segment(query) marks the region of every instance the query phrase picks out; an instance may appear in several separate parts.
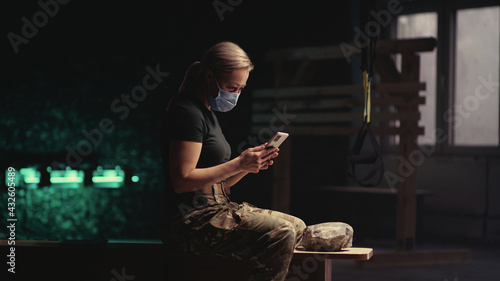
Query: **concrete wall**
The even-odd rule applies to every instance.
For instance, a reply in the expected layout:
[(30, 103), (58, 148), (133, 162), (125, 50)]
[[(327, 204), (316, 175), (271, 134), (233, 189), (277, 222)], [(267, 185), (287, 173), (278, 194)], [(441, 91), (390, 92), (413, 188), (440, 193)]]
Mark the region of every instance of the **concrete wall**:
[[(417, 169), (418, 176), (417, 185), (418, 189), (423, 189), (435, 192), (425, 198), (424, 213), (425, 231), (426, 235), (454, 239), (465, 239), (495, 241), (500, 241), (500, 161), (496, 158), (486, 158), (442, 156), (429, 156)], [(397, 174), (397, 166), (396, 154), (384, 155), (384, 161), (387, 171)], [(382, 185), (389, 188), (388, 183), (384, 181)]]

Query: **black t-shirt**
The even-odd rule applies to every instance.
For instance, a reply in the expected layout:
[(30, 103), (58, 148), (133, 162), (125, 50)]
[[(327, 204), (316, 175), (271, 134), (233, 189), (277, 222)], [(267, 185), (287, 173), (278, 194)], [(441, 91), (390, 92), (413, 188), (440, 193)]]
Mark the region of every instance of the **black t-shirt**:
[(215, 114), (210, 110), (200, 101), (192, 95), (186, 93), (175, 97), (165, 115), (160, 133), (160, 147), (162, 155), (163, 165), (165, 177), (167, 200), (167, 213), (172, 214), (179, 213), (179, 204), (183, 203), (192, 206), (193, 192), (178, 194), (174, 193), (169, 170), (170, 170), (169, 163), (170, 145), (172, 140), (190, 141), (202, 143), (202, 149), (196, 168), (205, 168), (215, 166), (228, 161), (231, 155), (231, 149), (223, 134), (219, 123)]

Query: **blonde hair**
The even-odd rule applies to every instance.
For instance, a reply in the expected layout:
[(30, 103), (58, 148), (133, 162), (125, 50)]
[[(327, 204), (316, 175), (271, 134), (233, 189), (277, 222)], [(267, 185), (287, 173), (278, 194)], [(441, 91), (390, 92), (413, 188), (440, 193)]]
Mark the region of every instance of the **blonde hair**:
[(188, 91), (192, 90), (199, 85), (201, 81), (207, 72), (210, 71), (215, 74), (218, 73), (229, 73), (235, 70), (246, 69), (249, 71), (253, 70), (254, 66), (246, 52), (238, 45), (232, 42), (224, 41), (212, 46), (204, 55), (201, 61), (194, 62), (187, 70), (178, 92), (179, 94)]
[(210, 70), (214, 73), (228, 73), (238, 69), (246, 69), (250, 72), (253, 68), (253, 65), (247, 54), (241, 47), (234, 43), (225, 41), (226, 42), (221, 42), (215, 45), (208, 50), (201, 61), (201, 72), (204, 72), (206, 70)]

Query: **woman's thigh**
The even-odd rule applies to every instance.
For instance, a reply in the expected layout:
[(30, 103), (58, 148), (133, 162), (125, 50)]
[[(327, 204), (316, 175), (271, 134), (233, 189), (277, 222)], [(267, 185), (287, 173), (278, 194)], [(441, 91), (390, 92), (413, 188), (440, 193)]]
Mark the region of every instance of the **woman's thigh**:
[[(296, 239), (302, 236), (302, 230), (299, 230), (301, 221), (293, 217), (280, 212), (266, 210), (253, 207), (240, 205), (239, 207), (233, 208), (225, 208), (218, 211), (207, 216), (200, 216), (195, 219), (190, 216), (191, 224), (186, 224), (179, 222), (170, 226), (162, 232), (165, 234), (165, 242), (174, 247), (184, 252), (188, 252), (200, 254), (209, 253), (217, 253), (252, 252), (252, 248), (257, 251), (263, 240), (276, 241), (293, 235)], [(205, 221), (202, 227), (196, 227), (201, 221)]]
[(291, 223), (296, 231), (298, 232), (296, 233), (301, 233), (305, 230), (306, 226), (302, 219), (279, 211), (264, 209), (253, 206), (246, 203), (241, 204), (243, 205), (242, 209), (248, 212), (254, 213), (257, 214), (261, 214), (264, 216), (268, 216), (272, 218), (277, 218), (282, 219)]

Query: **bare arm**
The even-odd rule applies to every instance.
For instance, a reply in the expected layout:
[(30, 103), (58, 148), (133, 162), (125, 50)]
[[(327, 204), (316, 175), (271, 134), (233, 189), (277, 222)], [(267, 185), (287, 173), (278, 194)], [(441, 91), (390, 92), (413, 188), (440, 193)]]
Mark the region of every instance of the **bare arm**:
[(198, 190), (206, 192), (211, 190), (211, 186), (215, 183), (228, 178), (233, 184), (239, 180), (248, 173), (256, 173), (262, 169), (266, 169), (272, 161), (271, 159), (277, 156), (277, 149), (265, 150), (265, 144), (245, 150), (241, 155), (229, 161), (219, 165), (207, 168), (195, 168), (201, 154), (202, 144), (197, 142), (187, 141), (178, 141), (174, 140), (171, 144), (170, 151), (170, 173), (175, 192), (180, 193)]
[[(229, 178), (228, 179), (226, 187), (226, 191), (229, 195), (230, 192), (229, 188), (231, 187), (239, 181), (245, 176), (249, 173), (247, 172), (241, 172)], [(268, 169), (269, 166), (273, 165), (273, 161), (272, 158), (274, 158), (278, 156), (278, 153), (279, 149), (275, 149), (270, 159), (259, 168), (259, 170), (264, 170)]]
[(227, 179), (227, 183), (225, 187), (225, 192), (228, 194), (230, 194), (230, 188), (238, 182), (245, 176), (249, 173), (247, 172), (241, 172)]

